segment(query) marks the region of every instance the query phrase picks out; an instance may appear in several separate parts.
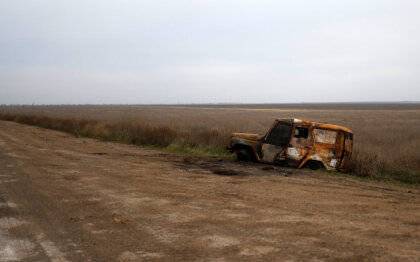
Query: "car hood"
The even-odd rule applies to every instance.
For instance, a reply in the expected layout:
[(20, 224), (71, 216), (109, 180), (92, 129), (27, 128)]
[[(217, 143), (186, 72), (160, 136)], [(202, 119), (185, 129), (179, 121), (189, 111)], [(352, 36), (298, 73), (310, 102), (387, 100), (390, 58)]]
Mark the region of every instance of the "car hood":
[(257, 134), (241, 133), (233, 133), (232, 135), (232, 139), (233, 137), (238, 138), (240, 138), (250, 140), (259, 141), (262, 137), (261, 135)]

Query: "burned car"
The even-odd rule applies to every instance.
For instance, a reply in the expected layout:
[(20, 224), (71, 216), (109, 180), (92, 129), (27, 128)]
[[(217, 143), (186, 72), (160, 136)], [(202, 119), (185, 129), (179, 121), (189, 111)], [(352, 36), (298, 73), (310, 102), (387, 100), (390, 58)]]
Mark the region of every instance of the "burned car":
[(336, 125), (326, 124), (296, 119), (276, 119), (267, 133), (263, 136), (255, 134), (239, 133), (233, 133), (231, 137), (229, 150), (236, 153), (239, 160), (252, 161), (256, 161), (271, 164), (285, 165), (298, 168), (307, 167), (313, 169), (324, 168), (332, 171), (343, 168), (348, 162), (351, 156), (353, 141), (353, 132), (347, 128)]

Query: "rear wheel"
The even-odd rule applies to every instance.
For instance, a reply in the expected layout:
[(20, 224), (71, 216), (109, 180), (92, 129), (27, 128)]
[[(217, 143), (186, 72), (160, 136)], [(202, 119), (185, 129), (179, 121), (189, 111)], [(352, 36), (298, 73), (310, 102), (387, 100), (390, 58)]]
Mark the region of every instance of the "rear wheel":
[(306, 167), (310, 168), (311, 170), (315, 170), (320, 169), (324, 167), (322, 163), (318, 161), (308, 161), (306, 165)]

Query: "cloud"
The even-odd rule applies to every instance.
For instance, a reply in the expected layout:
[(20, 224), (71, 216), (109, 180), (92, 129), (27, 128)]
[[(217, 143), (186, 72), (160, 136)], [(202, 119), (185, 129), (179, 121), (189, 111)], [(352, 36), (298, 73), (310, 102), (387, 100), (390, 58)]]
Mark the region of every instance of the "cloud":
[(306, 1), (190, 1), (184, 0), (134, 1), (81, 1), (59, 2), (50, 0), (32, 1), (0, 1), (0, 103), (195, 103), (218, 102), (286, 102), (377, 101), (420, 100), (418, 84), (420, 77), (420, 36), (417, 32), (420, 25), (419, 1), (361, 1), (334, 1), (328, 0)]

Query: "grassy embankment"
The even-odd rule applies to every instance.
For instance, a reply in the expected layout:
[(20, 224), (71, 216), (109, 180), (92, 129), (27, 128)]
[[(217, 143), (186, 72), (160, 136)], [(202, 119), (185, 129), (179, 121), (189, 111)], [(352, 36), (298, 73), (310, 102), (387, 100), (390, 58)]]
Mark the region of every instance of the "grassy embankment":
[(166, 151), (208, 157), (217, 157), (227, 159), (232, 158), (232, 155), (228, 153), (219, 140), (223, 137), (217, 130), (192, 130), (188, 132), (184, 130), (179, 130), (171, 127), (163, 126), (155, 126), (149, 123), (145, 122), (130, 123), (126, 122), (106, 123), (94, 120), (61, 118), (55, 118), (46, 116), (24, 115), (0, 114), (0, 120), (11, 121), (65, 132), (78, 137), (82, 137), (99, 139), (105, 141), (112, 141), (121, 143), (165, 149)]
[[(113, 122), (109, 123), (90, 119), (63, 118), (33, 115), (5, 114), (0, 114), (0, 119), (62, 131), (72, 134), (78, 137), (85, 137), (98, 139), (106, 141), (112, 141), (129, 144), (160, 148), (170, 152), (187, 154), (208, 157), (216, 157), (226, 159), (233, 159), (233, 156), (226, 151), (225, 148), (229, 141), (229, 133), (225, 131), (216, 129), (182, 129), (170, 126), (157, 126), (146, 121), (134, 122)], [(420, 184), (420, 172), (381, 158), (379, 153), (361, 150), (355, 147), (352, 159), (344, 172), (355, 176), (382, 180), (395, 181), (410, 184)]]

